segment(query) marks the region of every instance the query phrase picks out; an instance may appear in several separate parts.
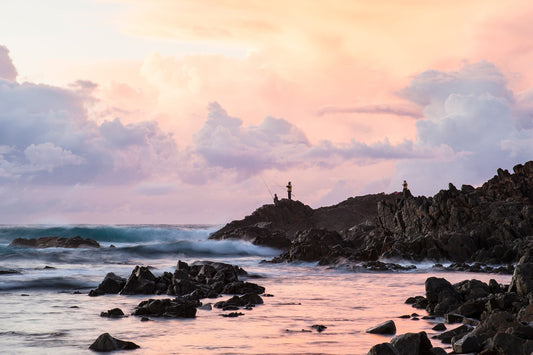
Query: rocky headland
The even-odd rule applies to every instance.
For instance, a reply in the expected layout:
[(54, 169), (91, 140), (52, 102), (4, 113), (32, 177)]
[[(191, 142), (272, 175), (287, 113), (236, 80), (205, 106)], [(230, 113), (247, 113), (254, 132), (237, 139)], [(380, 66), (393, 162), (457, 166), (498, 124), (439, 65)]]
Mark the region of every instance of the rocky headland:
[(514, 264), (529, 250), (533, 248), (533, 161), (514, 166), (513, 173), (499, 169), (494, 177), (479, 187), (464, 185), (459, 189), (450, 183), (448, 190), (442, 190), (432, 197), (412, 196), (409, 190), (400, 193), (367, 195), (350, 198), (336, 205), (314, 209), (298, 201), (283, 199), (276, 204), (264, 205), (242, 220), (233, 221), (211, 235), (210, 239), (241, 239), (260, 245), (281, 249), (282, 253), (271, 261), (275, 262), (316, 261), (323, 265), (335, 265), (374, 261), (381, 258), (390, 259), (446, 261), (457, 263)]

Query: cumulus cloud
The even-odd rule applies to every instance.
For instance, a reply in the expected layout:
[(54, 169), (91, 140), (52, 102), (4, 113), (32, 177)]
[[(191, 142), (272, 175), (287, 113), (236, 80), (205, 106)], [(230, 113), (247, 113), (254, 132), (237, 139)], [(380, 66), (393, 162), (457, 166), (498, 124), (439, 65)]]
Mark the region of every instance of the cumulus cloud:
[(347, 161), (355, 162), (359, 165), (366, 165), (375, 163), (382, 160), (393, 160), (403, 158), (429, 158), (438, 153), (440, 149), (418, 148), (411, 140), (405, 140), (398, 144), (391, 144), (388, 139), (368, 144), (354, 140), (347, 144), (336, 143), (328, 140), (324, 140), (314, 145), (309, 142), (304, 132), (284, 119), (267, 116), (259, 125), (244, 126), (241, 119), (230, 116), (218, 103), (214, 102), (209, 105), (208, 117), (204, 125), (196, 134), (191, 152), (203, 158), (208, 167), (215, 167), (236, 172), (241, 178), (255, 175), (264, 170), (271, 169), (285, 170), (292, 167), (309, 168), (314, 166), (323, 167), (332, 167), (337, 166)]
[(0, 81), (0, 153), (0, 179), (30, 181), (49, 184), (65, 184), (86, 183), (111, 184), (128, 181), (135, 181), (174, 168), (177, 148), (172, 135), (162, 132), (157, 123), (153, 121), (147, 121), (123, 125), (118, 118), (112, 121), (105, 121), (100, 124), (88, 119), (87, 104), (94, 102), (91, 93), (96, 87), (94, 83), (87, 81), (78, 81), (69, 89), (37, 84)]
[(0, 78), (9, 81), (15, 81), (17, 76), (17, 71), (9, 55), (9, 50), (4, 46), (0, 45)]
[(533, 131), (530, 125), (533, 105), (528, 95), (518, 96), (508, 89), (506, 78), (494, 64), (483, 61), (475, 64), (467, 64), (458, 71), (443, 72), (434, 70), (425, 72), (415, 76), (409, 86), (399, 91), (399, 95), (423, 107), (426, 118), (417, 122), (417, 146), (422, 149), (447, 148), (450, 154), (430, 159), (419, 159), (401, 160), (396, 167), (396, 177), (392, 183), (396, 184), (404, 178), (411, 180), (414, 191), (426, 194), (433, 194), (437, 190), (446, 187), (449, 181), (458, 184), (464, 183), (476, 185), (488, 179), (499, 167), (510, 168), (514, 165), (531, 159), (531, 155)]
[(210, 103), (208, 117), (204, 125), (197, 133), (194, 140), (194, 151), (203, 157), (209, 165), (221, 167), (227, 169), (235, 169), (244, 175), (248, 176), (262, 170), (275, 167), (281, 169), (298, 164), (298, 156), (310, 146), (303, 132), (285, 120), (268, 117), (264, 119), (262, 123), (256, 126), (244, 126), (241, 119), (229, 116), (225, 110), (217, 103)]

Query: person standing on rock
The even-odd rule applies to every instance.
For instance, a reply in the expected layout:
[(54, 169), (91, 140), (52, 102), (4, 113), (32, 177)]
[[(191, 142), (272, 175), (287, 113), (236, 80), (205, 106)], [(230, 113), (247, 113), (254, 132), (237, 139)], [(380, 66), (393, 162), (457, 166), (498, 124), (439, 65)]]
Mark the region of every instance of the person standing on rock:
[(403, 192), (404, 192), (408, 189), (408, 185), (406, 181), (407, 180), (404, 180), (402, 185), (403, 187)]
[(279, 200), (277, 194), (274, 194), (274, 204), (277, 206), (279, 202)]
[(292, 185), (290, 181), (289, 180), (287, 187), (286, 185), (288, 195), (288, 199), (291, 200), (292, 189)]

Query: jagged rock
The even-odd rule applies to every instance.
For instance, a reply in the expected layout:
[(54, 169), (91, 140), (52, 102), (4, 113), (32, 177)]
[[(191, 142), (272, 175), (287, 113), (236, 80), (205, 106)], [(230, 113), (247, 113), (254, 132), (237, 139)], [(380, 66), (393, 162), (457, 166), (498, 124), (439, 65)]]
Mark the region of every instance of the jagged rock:
[(367, 333), (378, 334), (395, 334), (396, 332), (396, 327), (394, 321), (390, 320), (387, 321), (367, 329), (366, 331)]
[(111, 272), (105, 276), (104, 280), (100, 283), (96, 289), (89, 292), (89, 296), (97, 296), (105, 294), (116, 294), (120, 292), (123, 288), (127, 280)]
[(89, 347), (89, 349), (94, 351), (101, 352), (106, 352), (118, 350), (131, 350), (136, 349), (141, 347), (133, 342), (120, 340), (111, 336), (109, 333), (102, 333)]
[(274, 262), (282, 262), (305, 261), (311, 262), (320, 260), (327, 257), (342, 256), (335, 253), (335, 248), (342, 249), (344, 245), (343, 239), (339, 233), (332, 231), (313, 229), (309, 229), (299, 233), (293, 241), (287, 251), (272, 260)]
[(397, 349), (400, 355), (424, 355), (429, 354), (432, 347), (431, 341), (428, 338), (426, 332), (420, 332), (418, 333), (408, 333), (397, 336), (392, 339), (390, 343)]
[(126, 283), (123, 288), (119, 293), (123, 295), (148, 294), (154, 294), (156, 289), (156, 278), (149, 269), (148, 267), (142, 266), (136, 266), (132, 272)]
[[(256, 244), (273, 246), (284, 249), (286, 253), (273, 261), (319, 261), (323, 265), (333, 265), (343, 259), (350, 261), (373, 261), (384, 258), (447, 260), (460, 263), (452, 267), (459, 269), (466, 268), (475, 272), (508, 272), (509, 266), (495, 268), (479, 263), (496, 264), (510, 264), (517, 261), (528, 250), (533, 249), (533, 161), (513, 167), (513, 174), (500, 169), (497, 175), (478, 188), (463, 184), (460, 190), (450, 184), (447, 190), (442, 190), (433, 197), (414, 196), (410, 194), (378, 194), (351, 198), (336, 205), (314, 210), (298, 201), (283, 200), (277, 205), (264, 205), (242, 220), (229, 223), (210, 237), (214, 239), (236, 238), (249, 240)], [(325, 243), (315, 243), (311, 238), (296, 240), (304, 231), (322, 230), (332, 233), (337, 232), (342, 238), (333, 240), (326, 238)]]
[(477, 336), (480, 343), (484, 343), (488, 339), (494, 337), (497, 333), (501, 333), (505, 332), (509, 328), (516, 328), (519, 324), (513, 314), (505, 311), (496, 311), (490, 314), (489, 314), (487, 318), (481, 322), (481, 323), (477, 328), (472, 331), (472, 334)]
[(383, 343), (375, 345), (368, 351), (367, 355), (401, 355), (398, 351), (392, 344), (388, 343)]
[(9, 246), (27, 247), (36, 248), (49, 248), (53, 247), (62, 248), (100, 248), (99, 242), (89, 238), (82, 238), (81, 236), (77, 236), (72, 238), (68, 238), (51, 236), (46, 236), (35, 239), (17, 238), (12, 241)]

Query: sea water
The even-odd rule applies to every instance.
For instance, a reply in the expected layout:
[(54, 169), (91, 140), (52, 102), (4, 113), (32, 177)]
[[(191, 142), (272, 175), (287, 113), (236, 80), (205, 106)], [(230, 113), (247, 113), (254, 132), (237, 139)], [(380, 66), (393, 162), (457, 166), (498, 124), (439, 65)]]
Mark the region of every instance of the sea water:
[[(0, 274), (0, 354), (90, 354), (89, 345), (101, 334), (106, 332), (119, 339), (135, 342), (141, 347), (133, 353), (146, 354), (366, 354), (374, 344), (390, 341), (391, 337), (366, 333), (366, 329), (390, 319), (396, 323), (397, 333), (426, 331), (430, 337), (438, 333), (430, 329), (441, 320), (411, 320), (397, 317), (415, 312), (422, 316), (427, 314), (404, 303), (408, 297), (425, 294), (424, 283), (429, 276), (443, 277), (453, 283), (473, 278), (487, 282), (492, 278), (505, 285), (510, 282), (510, 275), (478, 274), (459, 272), (435, 272), (428, 263), (408, 272), (350, 272), (309, 264), (275, 264), (261, 262), (279, 254), (278, 250), (257, 246), (241, 241), (213, 241), (207, 237), (221, 226), (129, 225), (108, 226), (98, 225), (55, 226), (0, 226), (0, 270), (10, 270), (18, 273)], [(173, 272), (179, 259), (189, 263), (206, 260), (237, 264), (249, 272), (249, 281), (262, 285), (272, 297), (263, 297), (265, 303), (250, 310), (240, 310), (245, 315), (235, 318), (222, 317), (221, 309), (199, 310), (195, 319), (157, 319), (142, 323), (139, 317), (129, 315), (140, 302), (149, 298), (167, 298), (171, 296), (137, 295), (133, 296), (111, 295), (88, 297), (88, 291), (97, 287), (109, 271), (126, 278), (136, 265), (151, 265), (156, 276), (166, 271)], [(101, 249), (27, 248), (9, 247), (9, 243), (17, 237), (34, 238), (45, 236), (73, 237), (78, 235), (96, 240), (102, 245)], [(121, 308), (128, 317), (118, 319), (101, 318), (100, 313), (116, 307)], [(318, 324), (328, 327), (322, 332), (317, 332), (312, 326)], [(231, 297), (224, 294), (219, 300), (205, 299), (204, 303), (211, 303)], [(450, 347), (432, 339), (433, 346)]]

